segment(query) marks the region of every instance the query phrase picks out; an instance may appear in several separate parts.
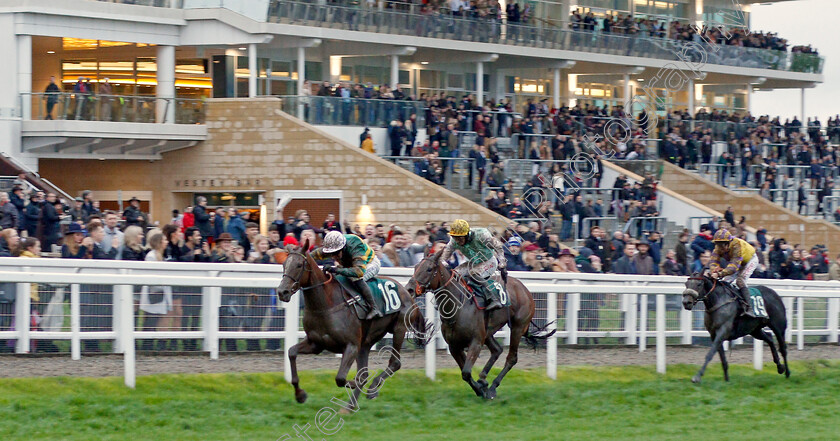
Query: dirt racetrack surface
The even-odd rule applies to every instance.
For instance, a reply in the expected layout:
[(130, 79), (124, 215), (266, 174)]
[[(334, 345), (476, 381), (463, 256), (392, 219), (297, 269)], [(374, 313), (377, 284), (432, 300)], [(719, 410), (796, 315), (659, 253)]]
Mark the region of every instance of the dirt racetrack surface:
[[(218, 360), (211, 360), (207, 353), (199, 353), (167, 355), (138, 355), (136, 361), (137, 375), (149, 375), (166, 373), (203, 373), (270, 372), (283, 371), (284, 356), (282, 351), (269, 352), (221, 353)], [(83, 355), (81, 360), (75, 361), (67, 354), (46, 356), (28, 355), (0, 355), (0, 378), (58, 376), (75, 376), (98, 377), (123, 375), (123, 359), (122, 355), (106, 354)], [(655, 346), (641, 353), (637, 347), (623, 347), (559, 347), (557, 357), (559, 366), (588, 365), (594, 366), (655, 365)], [(789, 352), (789, 360), (840, 359), (840, 347), (836, 344), (807, 345), (803, 351), (796, 350), (794, 345)], [(708, 350), (706, 346), (668, 346), (667, 351), (667, 364), (700, 364)], [(301, 370), (324, 369), (338, 369), (339, 359), (334, 354), (302, 355), (298, 357), (298, 366)], [(546, 363), (546, 353), (544, 348), (535, 351), (529, 348), (521, 348), (516, 367), (521, 369), (545, 367)], [(423, 350), (408, 350), (403, 353), (402, 362), (403, 369), (423, 369), (426, 363)], [(752, 363), (752, 346), (738, 347), (730, 353), (729, 363), (742, 364)], [(436, 359), (438, 369), (456, 367), (454, 360), (445, 350), (439, 350)], [(380, 360), (373, 353), (370, 362), (372, 368), (384, 368), (387, 364), (385, 357)], [(485, 349), (476, 365), (480, 368), (490, 353)], [(764, 362), (773, 364), (769, 349), (764, 347)], [(507, 347), (495, 366), (502, 367), (507, 352)], [(713, 363), (720, 363), (716, 356)]]

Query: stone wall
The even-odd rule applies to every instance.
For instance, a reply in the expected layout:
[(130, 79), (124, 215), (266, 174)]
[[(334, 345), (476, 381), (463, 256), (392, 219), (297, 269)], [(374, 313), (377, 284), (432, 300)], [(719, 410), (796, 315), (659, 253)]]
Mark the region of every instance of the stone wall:
[[(377, 223), (394, 223), (410, 230), (421, 228), (426, 221), (441, 222), (461, 217), (478, 226), (499, 225), (496, 213), (358, 148), (355, 140), (339, 140), (281, 111), (278, 98), (253, 99), (212, 99), (207, 102), (208, 139), (193, 147), (166, 153), (160, 161), (42, 159), (40, 165), (40, 173), (73, 196), (87, 188), (98, 192), (121, 190), (126, 201), (136, 191), (152, 191), (152, 219), (168, 223), (172, 209), (181, 209), (190, 204), (191, 193), (217, 191), (265, 191), (268, 218), (273, 219), (275, 190), (343, 190), (344, 207), (353, 223), (364, 193)], [(320, 224), (323, 219), (312, 219), (313, 224)]]
[[(770, 236), (785, 238), (789, 244), (801, 243), (807, 249), (816, 244), (828, 245), (832, 258), (840, 251), (840, 228), (826, 221), (806, 218), (756, 195), (742, 195), (720, 186), (669, 163), (665, 163), (661, 183), (668, 188), (697, 202), (724, 213), (729, 205), (733, 207), (736, 220), (745, 215), (748, 225), (757, 228), (766, 228)], [(800, 232), (800, 225), (805, 230)]]

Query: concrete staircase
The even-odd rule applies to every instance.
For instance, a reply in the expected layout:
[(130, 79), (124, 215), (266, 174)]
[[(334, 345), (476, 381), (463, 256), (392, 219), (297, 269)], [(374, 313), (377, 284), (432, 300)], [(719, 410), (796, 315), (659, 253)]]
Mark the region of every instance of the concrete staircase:
[(663, 162), (662, 167), (661, 183), (670, 189), (697, 202), (721, 212), (732, 206), (736, 217), (745, 216), (748, 224), (756, 228), (766, 228), (769, 236), (785, 238), (791, 244), (800, 243), (805, 247), (810, 247), (816, 244), (825, 244), (833, 252), (840, 250), (840, 228), (824, 220), (810, 219), (799, 215), (792, 211), (756, 195), (746, 195), (737, 193), (669, 163)]

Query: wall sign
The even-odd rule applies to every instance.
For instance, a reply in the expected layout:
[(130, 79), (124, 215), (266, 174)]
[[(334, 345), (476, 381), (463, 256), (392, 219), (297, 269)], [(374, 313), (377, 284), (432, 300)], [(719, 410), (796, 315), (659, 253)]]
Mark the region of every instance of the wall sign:
[(174, 181), (176, 188), (199, 187), (243, 187), (258, 186), (262, 183), (260, 179), (193, 179), (191, 180), (187, 179), (185, 180), (178, 180)]

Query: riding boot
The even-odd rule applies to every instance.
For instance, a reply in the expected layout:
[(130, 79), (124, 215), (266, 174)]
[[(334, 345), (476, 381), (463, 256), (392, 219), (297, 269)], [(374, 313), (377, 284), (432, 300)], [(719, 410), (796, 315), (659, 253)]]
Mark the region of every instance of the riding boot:
[(752, 307), (750, 301), (750, 295), (748, 286), (744, 286), (739, 288), (740, 298), (744, 311), (742, 315), (755, 318), (755, 316), (752, 311)]
[(368, 306), (368, 313), (365, 318), (365, 320), (370, 320), (378, 317), (382, 317), (382, 315), (376, 307), (373, 297), (372, 293), (368, 284), (362, 279), (358, 279), (354, 281), (354, 286), (359, 292)]
[(493, 289), (486, 285), (483, 289), (485, 295), (488, 302), (485, 308), (486, 311), (490, 311), (502, 308), (502, 304), (498, 295)]

